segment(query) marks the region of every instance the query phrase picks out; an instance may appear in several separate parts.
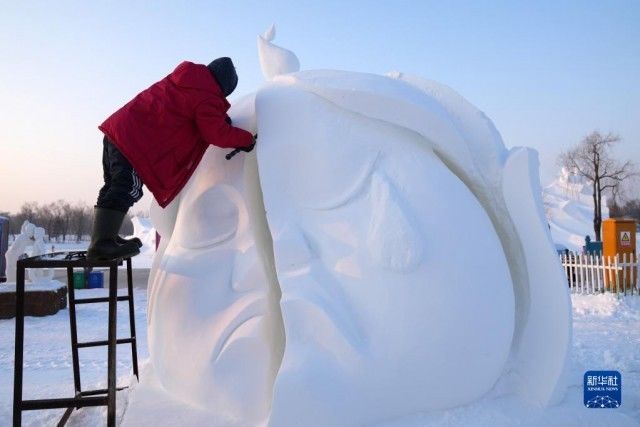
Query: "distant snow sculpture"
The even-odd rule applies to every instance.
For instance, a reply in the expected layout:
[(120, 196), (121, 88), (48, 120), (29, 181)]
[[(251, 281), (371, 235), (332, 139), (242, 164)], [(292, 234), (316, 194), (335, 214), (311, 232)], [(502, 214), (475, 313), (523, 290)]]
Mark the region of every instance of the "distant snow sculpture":
[[(572, 251), (580, 252), (585, 243), (585, 236), (589, 235), (593, 237), (594, 233), (593, 226), (593, 218), (594, 204), (591, 184), (583, 177), (566, 169), (562, 168), (557, 177), (552, 183), (543, 189), (544, 202), (546, 215), (554, 242), (562, 245)], [(609, 218), (609, 209), (605, 204), (602, 208), (602, 218)]]
[[(34, 230), (33, 237), (34, 241), (31, 256), (36, 256), (45, 254), (46, 250), (44, 241), (45, 229), (41, 227), (35, 227)], [(52, 281), (54, 273), (53, 269), (28, 269), (29, 280), (33, 283), (42, 283)]]
[[(37, 227), (26, 219), (21, 226), (21, 232), (16, 238), (5, 254), (5, 258), (7, 263), (7, 282), (16, 282), (16, 262), (27, 253), (29, 247), (31, 247), (30, 256), (43, 255), (46, 251), (44, 237), (46, 233), (44, 228)], [(52, 281), (54, 273), (52, 269), (27, 269), (27, 279), (32, 283), (42, 283)]]
[(230, 112), (233, 122), (261, 135), (256, 151), (225, 162), (223, 150), (210, 149), (178, 198), (164, 210), (154, 204), (150, 216), (162, 237), (149, 280), (149, 351), (159, 381), (175, 397), (212, 411), (212, 425), (328, 426), (371, 425), (415, 413), (464, 405), (483, 397), (500, 381), (500, 389), (542, 406), (560, 401), (565, 390), (564, 375), (571, 334), (569, 300), (542, 213), (535, 151), (522, 148), (507, 150), (489, 118), (444, 85), (397, 72), (387, 76), (335, 71), (298, 71), (299, 65), (293, 53), (271, 44), (274, 28), (258, 39), (262, 70), (269, 84), (236, 103)]
[(16, 263), (22, 255), (26, 253), (28, 247), (33, 244), (35, 225), (26, 220), (22, 223), (20, 234), (15, 239), (11, 246), (8, 249), (5, 255), (6, 263), (7, 267), (6, 274), (8, 282), (16, 282)]

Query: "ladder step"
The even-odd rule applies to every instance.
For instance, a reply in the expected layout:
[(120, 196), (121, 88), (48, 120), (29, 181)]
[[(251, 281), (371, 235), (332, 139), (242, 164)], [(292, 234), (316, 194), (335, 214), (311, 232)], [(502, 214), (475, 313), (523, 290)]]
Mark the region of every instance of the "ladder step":
[[(108, 389), (95, 389), (97, 390), (82, 391), (76, 395), (79, 397), (92, 396), (104, 394), (108, 394)], [(116, 391), (120, 391), (129, 388), (127, 387), (118, 387), (117, 386)]]
[[(102, 303), (109, 302), (109, 298), (107, 297), (102, 297), (98, 298), (90, 298), (74, 299), (74, 304), (81, 304), (98, 303)], [(130, 299), (130, 296), (126, 295), (127, 296), (117, 296), (117, 301), (126, 301)]]
[(59, 408), (77, 407), (96, 406), (106, 406), (108, 403), (108, 396), (93, 396), (91, 397), (61, 398), (57, 399), (26, 400), (21, 402), (21, 409), (25, 411), (30, 410), (50, 409)]
[[(109, 344), (107, 340), (103, 340), (105, 341), (97, 341), (89, 342), (77, 343), (77, 347), (80, 348), (92, 347), (101, 346), (106, 346)], [(130, 338), (126, 338), (118, 339), (116, 340), (116, 344), (134, 343), (136, 340), (135, 336)]]

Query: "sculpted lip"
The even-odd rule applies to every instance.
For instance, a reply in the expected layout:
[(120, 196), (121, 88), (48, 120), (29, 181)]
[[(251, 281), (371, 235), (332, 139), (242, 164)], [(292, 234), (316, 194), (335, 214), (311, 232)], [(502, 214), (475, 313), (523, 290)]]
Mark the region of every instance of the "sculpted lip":
[[(265, 299), (261, 298), (249, 302), (225, 327), (220, 335), (220, 339), (217, 342), (213, 352), (216, 361), (220, 358), (227, 346), (233, 342), (233, 336), (244, 326), (255, 319), (255, 321), (260, 321), (266, 316), (266, 303)], [(238, 304), (242, 304), (241, 300)]]

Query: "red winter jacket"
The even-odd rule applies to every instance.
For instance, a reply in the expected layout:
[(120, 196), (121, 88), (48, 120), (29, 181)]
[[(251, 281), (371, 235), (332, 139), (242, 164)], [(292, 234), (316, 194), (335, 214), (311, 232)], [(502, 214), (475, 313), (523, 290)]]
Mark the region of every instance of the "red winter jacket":
[(99, 128), (118, 148), (128, 160), (162, 208), (169, 204), (184, 186), (196, 168), (209, 144), (224, 148), (246, 147), (252, 144), (253, 138), (249, 132), (229, 125), (225, 120), (230, 106), (213, 76), (205, 65), (183, 62), (169, 75), (142, 92), (108, 118)]

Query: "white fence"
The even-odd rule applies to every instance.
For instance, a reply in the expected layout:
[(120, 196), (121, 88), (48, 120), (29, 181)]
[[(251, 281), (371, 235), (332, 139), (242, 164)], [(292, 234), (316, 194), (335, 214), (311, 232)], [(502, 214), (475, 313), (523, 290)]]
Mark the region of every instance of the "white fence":
[(609, 292), (640, 295), (638, 279), (638, 268), (640, 264), (640, 260), (637, 255), (625, 254), (619, 254), (614, 257), (606, 257), (598, 255), (576, 254), (569, 253), (560, 255), (560, 260), (565, 272), (570, 292), (585, 294)]

